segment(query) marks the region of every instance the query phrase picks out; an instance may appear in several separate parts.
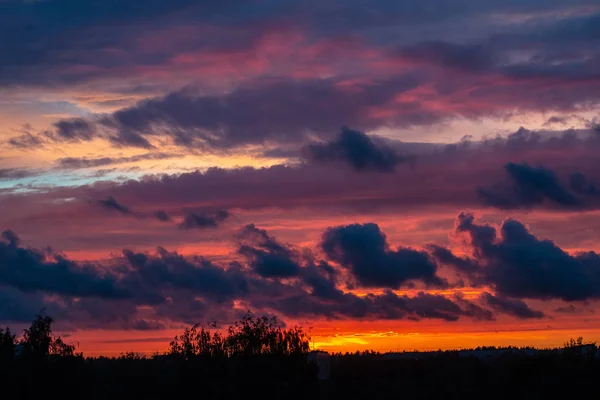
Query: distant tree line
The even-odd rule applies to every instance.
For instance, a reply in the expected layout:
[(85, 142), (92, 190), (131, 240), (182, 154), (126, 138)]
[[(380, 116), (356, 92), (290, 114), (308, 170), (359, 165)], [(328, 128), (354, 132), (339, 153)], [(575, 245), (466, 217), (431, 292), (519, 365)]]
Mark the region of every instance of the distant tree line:
[[(309, 336), (299, 327), (294, 327), (287, 329), (282, 328), (276, 317), (254, 316), (249, 312), (241, 320), (236, 322), (227, 329), (225, 335), (217, 330), (213, 332), (199, 324), (186, 328), (182, 334), (175, 337), (170, 343), (169, 348), (165, 355), (180, 359), (188, 360), (199, 357), (242, 357), (265, 356), (302, 356), (309, 352)], [(42, 313), (35, 316), (30, 327), (24, 330), (22, 335), (19, 339), (8, 327), (0, 329), (0, 361), (5, 363), (12, 360), (16, 357), (39, 360), (54, 356), (59, 357), (70, 357), (83, 355), (75, 353), (76, 346), (67, 343), (59, 336), (53, 336), (52, 331), (53, 318)], [(130, 359), (138, 356), (127, 352), (124, 357)]]
[(228, 328), (225, 335), (217, 331), (213, 332), (200, 325), (196, 325), (190, 328), (186, 328), (182, 335), (176, 336), (170, 344), (169, 355), (185, 359), (190, 359), (196, 357), (240, 357), (263, 356), (300, 356), (309, 352), (309, 337), (299, 326), (288, 329), (281, 328), (276, 317), (269, 318), (265, 316), (254, 318), (250, 312), (241, 319)]
[(15, 334), (11, 332), (10, 328), (0, 328), (0, 365), (13, 360), (17, 355), (22, 358), (29, 360), (42, 360), (52, 356), (61, 357), (75, 356), (75, 346), (65, 343), (61, 337), (52, 335), (52, 325), (54, 321), (52, 317), (45, 315), (43, 312), (36, 316), (29, 328), (24, 330), (21, 338), (17, 338)]
[(600, 361), (595, 344), (585, 342), (580, 338), (569, 340), (562, 349), (530, 352), (514, 347), (501, 348), (487, 347), (472, 350), (506, 350), (492, 361), (462, 355), (457, 351), (442, 351), (431, 353), (426, 357), (393, 358), (371, 351), (330, 355), (331, 374), (328, 380), (319, 382), (314, 365), (308, 364), (305, 356), (309, 351), (309, 338), (301, 328), (295, 327), (285, 329), (273, 318), (248, 315), (224, 330), (197, 325), (187, 329), (173, 339), (165, 353), (148, 357), (126, 352), (119, 357), (101, 357), (87, 358), (52, 332), (53, 319), (41, 313), (19, 338), (8, 329), (0, 329), (0, 387), (4, 393), (14, 393), (23, 398), (38, 398), (52, 396), (68, 398), (105, 399), (109, 396), (151, 399), (161, 399), (193, 395), (205, 399), (237, 399), (257, 396), (262, 399), (327, 399), (334, 398), (357, 399), (373, 398), (382, 399), (412, 398), (419, 399), (541, 399), (567, 397), (585, 398), (597, 390), (597, 378), (600, 374)]

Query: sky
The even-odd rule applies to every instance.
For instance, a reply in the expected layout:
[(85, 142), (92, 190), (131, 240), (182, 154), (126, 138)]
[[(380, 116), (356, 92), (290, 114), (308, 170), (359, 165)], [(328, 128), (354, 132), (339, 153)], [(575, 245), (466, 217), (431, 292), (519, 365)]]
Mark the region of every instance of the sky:
[(88, 355), (165, 351), (172, 337), (194, 323), (227, 326), (248, 312), (278, 317), (285, 326), (301, 325), (311, 334), (313, 347), (329, 351), (379, 350), (388, 351), (464, 348), (482, 345), (559, 346), (573, 336), (600, 341), (600, 47), (600, 5), (597, 0), (405, 0), (225, 0), (220, 2), (192, 0), (0, 0), (0, 324), (23, 329), (41, 309), (56, 319), (56, 330)]

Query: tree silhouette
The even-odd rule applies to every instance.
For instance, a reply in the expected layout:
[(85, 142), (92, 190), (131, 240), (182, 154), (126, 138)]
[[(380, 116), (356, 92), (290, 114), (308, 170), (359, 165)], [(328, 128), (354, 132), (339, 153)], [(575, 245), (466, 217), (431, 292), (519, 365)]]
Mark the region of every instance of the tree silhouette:
[(298, 327), (294, 327), (288, 330), (282, 329), (276, 317), (269, 318), (265, 316), (257, 317), (256, 320), (249, 311), (241, 320), (236, 322), (228, 328), (228, 336), (225, 341), (229, 355), (234, 356), (279, 355), (300, 355), (309, 352), (309, 338), (302, 329)]
[(42, 314), (37, 314), (29, 329), (25, 329), (23, 333), (23, 338), (21, 342), (24, 348), (24, 354), (37, 358), (44, 358), (48, 356), (50, 352), (50, 348), (52, 341), (51, 332), (51, 326), (54, 320), (50, 317)]
[(198, 324), (185, 329), (182, 335), (176, 336), (170, 344), (169, 354), (177, 356), (184, 359), (190, 359), (197, 356), (225, 356), (224, 341), (222, 335), (217, 332), (211, 335), (211, 332)]
[(564, 343), (564, 347), (567, 348), (574, 348), (580, 346), (581, 346), (584, 344), (583, 337), (578, 337), (577, 339), (571, 338), (570, 337), (569, 341)]
[(0, 328), (0, 364), (8, 363), (13, 359), (15, 351), (16, 345), (16, 340), (15, 336), (8, 327), (5, 329)]
[(76, 346), (64, 343), (61, 337), (53, 338), (50, 346), (50, 350), (49, 355), (66, 356), (71, 356), (75, 355), (74, 351)]
[(25, 329), (23, 333), (23, 337), (20, 342), (23, 346), (24, 355), (30, 357), (37, 359), (46, 359), (49, 355), (66, 356), (74, 356), (75, 346), (64, 343), (61, 337), (52, 337), (52, 325), (54, 321), (50, 316), (44, 315), (44, 309), (40, 314), (36, 315), (29, 329)]
[(241, 320), (236, 322), (227, 329), (227, 335), (225, 336), (218, 332), (212, 333), (207, 329), (198, 325), (185, 329), (182, 335), (176, 336), (170, 344), (168, 354), (185, 359), (201, 356), (208, 357), (244, 357), (270, 355), (301, 355), (309, 352), (309, 337), (299, 326), (288, 329), (282, 329), (276, 317), (269, 318), (265, 316), (255, 318), (249, 311)]

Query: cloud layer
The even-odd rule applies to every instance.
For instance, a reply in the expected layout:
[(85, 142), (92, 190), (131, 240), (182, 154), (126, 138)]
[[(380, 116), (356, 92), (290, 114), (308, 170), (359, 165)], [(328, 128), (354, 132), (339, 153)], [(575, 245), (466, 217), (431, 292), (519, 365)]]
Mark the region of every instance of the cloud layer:
[[(236, 302), (262, 312), (275, 312), (287, 317), (350, 319), (439, 319), (452, 322), (462, 318), (494, 320), (496, 315), (503, 314), (520, 319), (538, 319), (547, 317), (545, 313), (531, 308), (524, 300), (536, 299), (571, 302), (595, 299), (599, 296), (600, 256), (592, 251), (570, 255), (550, 241), (537, 239), (519, 221), (508, 219), (499, 228), (486, 224), (477, 224), (473, 215), (462, 213), (457, 218), (455, 235), (464, 235), (472, 258), (458, 257), (440, 246), (422, 246), (426, 251), (402, 247), (392, 249), (378, 226), (372, 223), (334, 226), (324, 232), (320, 244), (321, 252), (282, 243), (265, 230), (252, 225), (243, 226), (234, 237), (240, 261), (216, 263), (198, 255), (186, 256), (159, 247), (154, 254), (125, 249), (108, 262), (98, 263), (73, 261), (49, 249), (45, 251), (23, 247), (18, 236), (12, 231), (4, 231), (0, 247), (3, 269), (0, 273), (1, 293), (15, 293), (10, 309), (3, 310), (3, 320), (20, 321), (20, 311), (45, 304), (75, 326), (89, 327), (100, 321), (111, 320), (111, 326), (129, 329), (147, 329), (151, 326), (163, 327), (172, 322), (188, 323), (217, 316), (236, 316)], [(477, 299), (469, 300), (458, 292), (451, 295), (431, 293), (429, 289), (460, 289), (466, 281), (450, 277), (451, 270), (460, 273), (471, 287), (483, 286), (495, 291), (495, 295), (484, 290)], [(399, 294), (392, 289), (417, 289), (414, 295)], [(140, 306), (145, 306), (144, 315), (137, 311)], [(55, 296), (42, 298), (41, 293)], [(354, 293), (359, 288), (364, 294)]]

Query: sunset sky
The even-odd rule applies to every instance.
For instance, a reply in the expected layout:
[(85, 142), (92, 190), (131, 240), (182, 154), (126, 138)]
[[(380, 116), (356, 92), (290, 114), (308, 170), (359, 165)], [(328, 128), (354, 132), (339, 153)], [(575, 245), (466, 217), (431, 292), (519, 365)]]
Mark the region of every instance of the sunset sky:
[(330, 351), (444, 349), (483, 345), (558, 346), (574, 336), (600, 341), (600, 9), (599, 0), (205, 0), (0, 0), (0, 239), (0, 323), (21, 331), (42, 308), (56, 319), (56, 330), (87, 355), (164, 351), (172, 337), (191, 324), (215, 322), (224, 328), (250, 310), (309, 330), (314, 347)]

